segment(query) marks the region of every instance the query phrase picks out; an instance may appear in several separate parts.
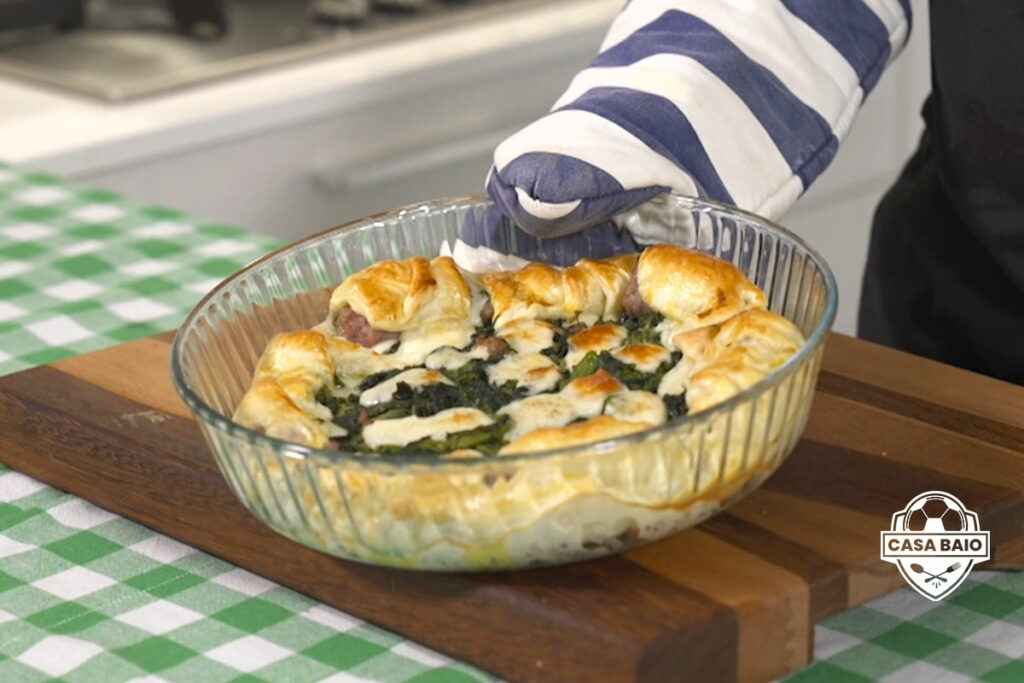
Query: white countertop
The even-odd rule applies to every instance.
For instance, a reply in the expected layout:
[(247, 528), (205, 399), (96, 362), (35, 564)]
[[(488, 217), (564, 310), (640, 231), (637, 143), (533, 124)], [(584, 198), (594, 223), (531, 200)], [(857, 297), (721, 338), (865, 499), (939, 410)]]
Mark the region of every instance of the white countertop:
[(229, 138), (251, 135), (261, 130), (326, 116), (385, 94), (388, 88), (399, 87), (401, 77), (416, 74), (418, 85), (425, 78), (444, 78), (444, 70), (433, 67), (504, 51), (513, 54), (517, 46), (548, 42), (564, 33), (606, 26), (621, 7), (621, 0), (569, 0), (501, 14), (487, 20), (456, 25), (391, 43), (314, 59), (125, 103), (106, 103), (6, 78), (0, 80), (0, 160), (42, 168), (67, 175), (113, 167)]

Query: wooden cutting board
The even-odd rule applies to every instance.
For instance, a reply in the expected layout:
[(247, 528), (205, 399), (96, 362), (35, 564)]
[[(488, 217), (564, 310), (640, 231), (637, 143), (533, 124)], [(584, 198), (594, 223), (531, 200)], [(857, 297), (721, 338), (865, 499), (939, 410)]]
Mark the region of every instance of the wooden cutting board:
[(996, 556), (990, 566), (1021, 567), (1024, 556), (1024, 389), (839, 335), (830, 338), (807, 432), (790, 459), (758, 492), (700, 527), (622, 556), (559, 568), (486, 575), (424, 574), (381, 569), (342, 561), (299, 546), (264, 527), (235, 500), (223, 481), (186, 407), (179, 400), (169, 380), (170, 333), (0, 378), (0, 462), (336, 607), (511, 680), (604, 681), (764, 681), (798, 669), (810, 661), (814, 622), (902, 585), (893, 567), (879, 560), (879, 533), (912, 496), (932, 488), (952, 492), (980, 514), (982, 527), (991, 531)]

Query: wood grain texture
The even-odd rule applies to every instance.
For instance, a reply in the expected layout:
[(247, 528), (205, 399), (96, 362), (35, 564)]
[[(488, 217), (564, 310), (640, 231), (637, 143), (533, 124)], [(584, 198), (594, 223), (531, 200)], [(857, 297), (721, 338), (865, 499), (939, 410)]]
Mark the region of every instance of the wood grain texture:
[(888, 390), (904, 397), (922, 399), (929, 404), (953, 408), (958, 412), (983, 417), (1015, 427), (1019, 431), (1024, 425), (1024, 390), (1014, 385), (862, 340), (839, 334), (830, 334), (822, 367), (829, 373)]
[(802, 667), (810, 657), (814, 622), (902, 585), (894, 567), (878, 560), (879, 531), (888, 527), (890, 516), (916, 494), (931, 488), (953, 491), (980, 514), (983, 527), (992, 531), (996, 554), (991, 566), (1020, 568), (1024, 559), (1024, 389), (837, 335), (830, 340), (809, 425), (792, 456), (761, 489), (700, 527), (618, 557), (557, 568), (488, 575), (426, 574), (381, 569), (333, 559), (280, 537), (252, 517), (228, 491), (189, 413), (173, 391), (168, 374), (171, 333), (0, 378), (0, 460), (10, 466), (233, 563), (510, 680), (765, 681)]

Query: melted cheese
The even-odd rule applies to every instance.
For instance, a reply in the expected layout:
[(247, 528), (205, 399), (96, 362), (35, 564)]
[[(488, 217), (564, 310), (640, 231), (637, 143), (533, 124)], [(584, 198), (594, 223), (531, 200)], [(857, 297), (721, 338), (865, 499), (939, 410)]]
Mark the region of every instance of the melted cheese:
[(390, 354), (381, 354), (339, 337), (331, 338), (330, 352), (334, 362), (337, 375), (345, 385), (349, 386), (370, 375), (391, 370), (402, 369), (421, 364), (434, 351), (445, 346), (459, 348), (469, 345), (474, 329), (463, 321), (439, 321), (402, 333), (398, 350)]
[(450, 256), (464, 272), (464, 277), (469, 281), (469, 274), (476, 274), (497, 271), (513, 271), (522, 269), (531, 262), (515, 256), (501, 253), (484, 246), (472, 247), (459, 239), (455, 241), (453, 248), (446, 239), (441, 245), (439, 255), (444, 256)]
[(532, 396), (513, 402), (502, 408), (498, 413), (509, 415), (514, 425), (505, 437), (509, 442), (538, 429), (565, 426), (578, 419), (593, 417), (602, 413), (608, 399), (626, 390), (625, 386), (603, 369), (592, 375), (574, 380), (557, 393)]
[(329, 390), (329, 392), (334, 398), (344, 399), (358, 392), (358, 383), (353, 386), (343, 384), (338, 384)]
[(388, 353), (398, 343), (398, 339), (390, 339), (381, 342), (371, 347), (374, 353), (383, 354)]
[(689, 358), (685, 357), (665, 374), (660, 381), (657, 392), (659, 396), (680, 395), (684, 393), (687, 389), (693, 368), (693, 364)]
[(632, 390), (618, 393), (608, 398), (603, 413), (624, 421), (646, 423), (657, 425), (664, 423), (667, 418), (666, 408), (660, 397), (650, 392)]
[(565, 359), (566, 367), (572, 369), (590, 352), (597, 352), (614, 349), (620, 345), (627, 337), (627, 331), (621, 326), (615, 324), (605, 323), (588, 328), (570, 337), (568, 341), (568, 352)]
[(451, 384), (453, 383), (435, 370), (415, 368), (403, 372), (372, 387), (362, 392), (359, 398), (360, 405), (368, 407), (391, 401), (400, 383), (404, 383), (414, 388), (440, 383)]
[(567, 425), (579, 416), (577, 408), (570, 400), (559, 394), (538, 394), (510, 403), (499, 410), (499, 414), (508, 415), (514, 424), (504, 438), (512, 440), (540, 428), (547, 427), (555, 427)]
[(497, 331), (497, 335), (506, 341), (513, 350), (518, 353), (533, 353), (542, 351), (553, 345), (555, 339), (556, 329), (552, 324), (538, 320), (526, 318), (521, 318), (504, 325)]
[(488, 378), (493, 385), (499, 386), (509, 381), (515, 382), (518, 386), (526, 388), (529, 394), (535, 394), (550, 390), (556, 386), (561, 376), (557, 367), (552, 360), (540, 353), (527, 353), (525, 354), (510, 354), (500, 361), (487, 368)]
[(412, 416), (387, 420), (378, 420), (364, 427), (362, 434), (363, 439), (369, 447), (374, 449), (387, 446), (403, 447), (425, 438), (442, 440), (452, 433), (470, 430), (493, 424), (493, 419), (480, 410), (472, 408), (452, 408), (427, 417)]
[(471, 342), (475, 329), (471, 322), (466, 319), (442, 319), (429, 321), (401, 333), (400, 345), (397, 351), (393, 354), (404, 367), (422, 364), (429, 355), (436, 350), (443, 347), (464, 348)]
[(475, 449), (457, 449), (441, 456), (443, 459), (452, 460), (456, 460), (479, 459), (484, 457), (482, 453)]
[(679, 350), (673, 340), (676, 336), (687, 329), (683, 324), (666, 317), (655, 327), (655, 331), (659, 332), (661, 345), (671, 349)]
[(651, 344), (631, 344), (612, 351), (612, 356), (624, 363), (632, 365), (640, 371), (647, 373), (653, 373), (665, 362), (669, 360), (671, 356), (670, 352), (662, 346)]
[(478, 275), (466, 269), (455, 260), (461, 275), (469, 288), (470, 294), (470, 305), (469, 320), (472, 325), (486, 325), (491, 321), (482, 319), (482, 313), (483, 309), (489, 300), (489, 296), (480, 282)]
[(489, 353), (485, 347), (478, 345), (467, 351), (460, 351), (450, 347), (445, 347), (432, 352), (425, 362), (427, 368), (438, 370), (443, 369), (455, 371), (474, 359), (484, 360), (489, 357)]
[(328, 436), (332, 438), (340, 438), (348, 435), (348, 431), (344, 428), (330, 421), (323, 422), (323, 426)]
[[(659, 397), (649, 392), (627, 390), (618, 380), (602, 370), (593, 375), (573, 381), (557, 394), (546, 394), (530, 397), (511, 403), (499, 412), (510, 416), (514, 424), (505, 437), (511, 443), (499, 453), (521, 452), (591, 440), (586, 434), (605, 426), (624, 426), (621, 430), (612, 429), (608, 436), (635, 431), (665, 423), (668, 411)], [(599, 434), (593, 434), (593, 439), (604, 438)], [(577, 423), (582, 418), (585, 422)]]
[(626, 389), (626, 387), (614, 377), (602, 369), (592, 375), (574, 380), (566, 385), (559, 394), (571, 402), (576, 408), (578, 417), (592, 417), (601, 413), (606, 401), (609, 397)]
[(342, 338), (335, 337), (330, 339), (329, 350), (334, 361), (336, 374), (347, 387), (358, 383), (362, 379), (373, 374), (398, 369), (402, 369), (411, 365), (395, 354), (385, 355), (375, 353), (369, 349)]

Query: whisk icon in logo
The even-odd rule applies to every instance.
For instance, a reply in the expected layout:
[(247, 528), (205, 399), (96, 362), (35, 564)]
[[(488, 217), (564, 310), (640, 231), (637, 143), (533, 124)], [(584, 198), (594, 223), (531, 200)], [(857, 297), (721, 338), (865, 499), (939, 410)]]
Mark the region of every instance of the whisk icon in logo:
[(921, 595), (933, 601), (941, 600), (953, 592), (967, 577), (975, 564), (990, 559), (990, 533), (979, 529), (978, 515), (968, 509), (957, 497), (943, 491), (929, 491), (916, 496), (903, 509), (892, 516), (891, 530), (881, 532), (881, 559), (896, 565), (904, 579)]

